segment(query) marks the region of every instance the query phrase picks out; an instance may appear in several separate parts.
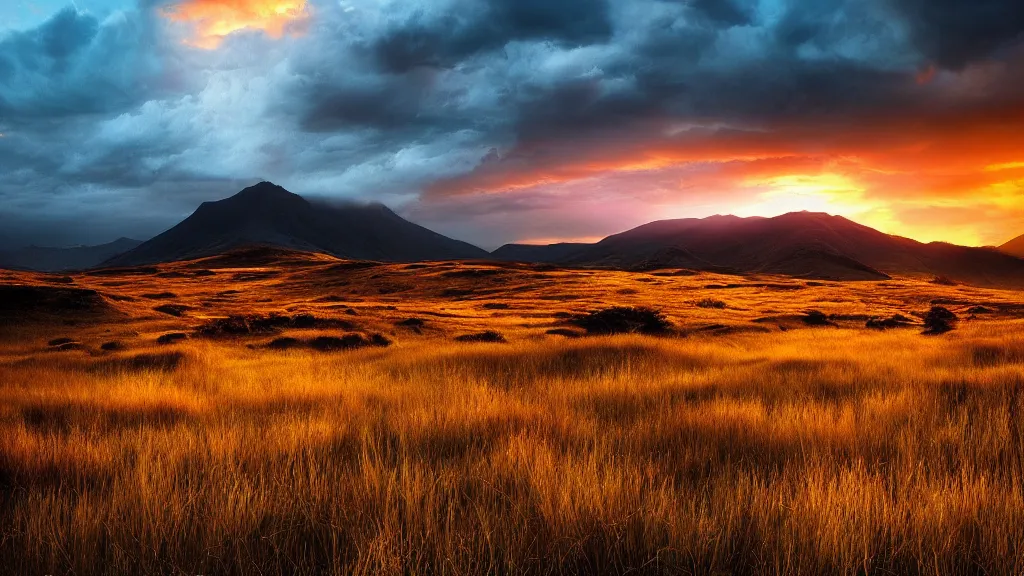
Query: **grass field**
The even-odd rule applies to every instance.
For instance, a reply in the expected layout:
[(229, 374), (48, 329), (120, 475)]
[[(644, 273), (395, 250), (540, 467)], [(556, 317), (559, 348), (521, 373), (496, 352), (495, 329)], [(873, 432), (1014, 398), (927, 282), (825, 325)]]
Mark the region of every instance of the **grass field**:
[[(1013, 302), (1019, 293), (933, 285), (915, 280), (780, 289), (755, 278), (724, 290), (722, 277), (525, 271), (500, 285), (481, 272), (447, 277), (443, 284), (460, 295), (441, 296), (424, 272), (405, 295), (381, 294), (379, 286), (399, 284), (405, 269), (350, 272), (324, 280), (322, 263), (270, 279), (256, 276), (221, 308), (201, 304), (244, 280), (236, 270), (202, 279), (75, 277), (71, 285), (98, 289), (109, 306), (71, 327), (44, 317), (6, 326), (0, 358), (0, 566), (9, 574), (580, 574), (750, 574), (1021, 574), (1024, 570), (1024, 324)], [(216, 314), (275, 308), (351, 318), (356, 330), (384, 332), (393, 346), (335, 353), (265, 350), (265, 337), (199, 338), (158, 346), (153, 338), (168, 330), (190, 331)], [(680, 330), (666, 337), (631, 335), (569, 339), (546, 334), (560, 315), (614, 302), (658, 304)], [(940, 297), (962, 314), (958, 330), (939, 336), (922, 336), (919, 329), (866, 330), (858, 313), (918, 312)], [(139, 296), (160, 287), (190, 309), (180, 319), (150, 312), (159, 303)], [(451, 336), (486, 328), (497, 328), (509, 339), (505, 344), (459, 343)], [(792, 315), (811, 307), (833, 314), (835, 326), (804, 327)], [(557, 277), (542, 288), (517, 289), (520, 274)], [(66, 334), (82, 345), (57, 353), (45, 341)], [(962, 310), (981, 303), (1003, 312), (968, 320)], [(394, 323), (410, 314), (429, 320), (415, 331)], [(45, 279), (12, 272), (7, 283), (39, 283)], [(122, 339), (126, 351), (102, 351), (102, 340)], [(702, 301), (722, 300), (724, 310)]]

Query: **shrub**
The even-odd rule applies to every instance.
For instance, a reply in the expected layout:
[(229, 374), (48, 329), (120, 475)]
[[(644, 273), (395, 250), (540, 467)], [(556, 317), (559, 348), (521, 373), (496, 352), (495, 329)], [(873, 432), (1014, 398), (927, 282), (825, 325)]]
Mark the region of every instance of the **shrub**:
[(614, 307), (575, 317), (571, 322), (592, 334), (613, 334), (628, 333), (663, 334), (670, 329), (671, 325), (661, 311), (647, 307)]
[(728, 305), (722, 301), (710, 298), (706, 298), (696, 301), (695, 305), (700, 308), (711, 309), (725, 309)]
[(293, 317), (274, 314), (267, 316), (254, 315), (244, 316), (234, 316), (213, 320), (196, 329), (200, 335), (209, 337), (226, 336), (242, 336), (254, 334), (271, 334), (286, 328), (299, 329), (338, 328), (351, 329), (352, 325), (348, 322), (340, 320), (318, 318), (311, 314), (305, 313)]
[(356, 349), (368, 346), (368, 342), (360, 335), (356, 334), (347, 334), (341, 337), (322, 336), (314, 338), (310, 342), (310, 346), (317, 350), (325, 352)]
[(956, 314), (945, 308), (940, 306), (933, 306), (924, 318), (925, 334), (942, 334), (954, 330), (958, 318)]
[(275, 350), (285, 350), (299, 347), (302, 343), (298, 339), (290, 337), (281, 337), (269, 342), (266, 346), (267, 348)]
[(897, 314), (889, 318), (871, 318), (866, 323), (867, 328), (882, 330), (896, 328), (904, 327), (912, 324), (912, 320), (904, 315)]
[(177, 304), (169, 304), (156, 307), (154, 310), (161, 313), (177, 317), (180, 317), (191, 308), (189, 306)]
[(568, 338), (578, 338), (584, 335), (584, 334), (574, 330), (566, 328), (556, 328), (556, 329), (547, 330), (546, 334), (551, 335), (562, 336)]
[(142, 297), (148, 299), (156, 300), (167, 299), (172, 299), (177, 297), (177, 295), (173, 293), (169, 292), (162, 292), (156, 293), (143, 294)]
[(177, 342), (183, 340), (187, 339), (187, 334), (178, 332), (180, 333), (170, 333), (162, 335), (157, 339), (157, 344), (172, 344)]
[(834, 326), (835, 324), (829, 320), (828, 316), (822, 312), (817, 310), (810, 310), (805, 312), (805, 316), (801, 319), (804, 323), (810, 326)]
[(314, 338), (309, 342), (310, 347), (319, 351), (328, 352), (346, 350), (352, 350), (369, 347), (385, 347), (390, 345), (391, 341), (382, 335), (378, 334), (374, 334), (367, 338), (361, 334), (355, 333), (350, 333), (340, 337), (326, 336), (322, 336)]
[(503, 335), (495, 331), (490, 330), (481, 333), (462, 335), (455, 338), (456, 341), (463, 342), (479, 342), (502, 343), (507, 342)]

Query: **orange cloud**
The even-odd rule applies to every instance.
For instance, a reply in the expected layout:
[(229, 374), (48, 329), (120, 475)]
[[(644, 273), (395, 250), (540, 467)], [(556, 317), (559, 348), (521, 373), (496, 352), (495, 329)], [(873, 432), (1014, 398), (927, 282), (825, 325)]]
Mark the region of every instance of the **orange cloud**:
[[(799, 209), (820, 210), (843, 215), (888, 232), (927, 241), (942, 240), (973, 245), (998, 243), (1024, 232), (1024, 130), (1024, 109), (1012, 106), (952, 115), (888, 116), (829, 124), (796, 121), (780, 122), (747, 130), (706, 130), (675, 136), (649, 127), (621, 136), (586, 142), (532, 142), (509, 151), (503, 159), (486, 162), (469, 174), (434, 184), (428, 191), (428, 197), (557, 190), (572, 184), (576, 190), (614, 176), (616, 184), (646, 202), (656, 201), (668, 217), (684, 216), (709, 207), (743, 215), (770, 215)], [(672, 171), (681, 173), (674, 200), (651, 186)]]
[(260, 30), (275, 38), (280, 38), (287, 32), (297, 31), (302, 23), (308, 16), (307, 4), (306, 0), (184, 0), (164, 10), (163, 15), (171, 21), (193, 25), (194, 34), (186, 40), (187, 44), (206, 49), (213, 49), (219, 46), (225, 37), (235, 32), (246, 30)]

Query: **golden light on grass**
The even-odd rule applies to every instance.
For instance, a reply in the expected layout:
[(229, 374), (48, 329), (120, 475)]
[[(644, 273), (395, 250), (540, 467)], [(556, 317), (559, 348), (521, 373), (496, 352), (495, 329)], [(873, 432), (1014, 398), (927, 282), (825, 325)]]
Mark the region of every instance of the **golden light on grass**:
[[(73, 284), (103, 291), (124, 317), (96, 323), (7, 326), (0, 334), (0, 565), (12, 573), (334, 573), (338, 574), (627, 573), (845, 573), (1012, 574), (1024, 571), (1024, 334), (1020, 293), (898, 279), (884, 282), (840, 283), (714, 275), (680, 276), (447, 263), (360, 266), (313, 256), (288, 265), (196, 271), (213, 263), (173, 265), (129, 277), (76, 275)], [(353, 329), (387, 332), (394, 346), (328, 354), (261, 347), (271, 336), (201, 338), (161, 347), (154, 338), (229, 313), (309, 313), (350, 322)], [(634, 335), (567, 339), (545, 333), (561, 316), (613, 304), (658, 305), (681, 333), (659, 338)], [(865, 330), (864, 315), (912, 313), (941, 298), (962, 314), (959, 329), (941, 337), (922, 336), (919, 329)], [(148, 294), (165, 292), (191, 308), (182, 319), (155, 314)], [(488, 328), (502, 331), (507, 344), (463, 344), (452, 336)], [(798, 319), (810, 307), (831, 313), (839, 327), (810, 328)], [(63, 334), (82, 342), (83, 350), (55, 353), (45, 342)], [(100, 342), (122, 338), (128, 350), (103, 353)], [(397, 324), (409, 316), (425, 319), (421, 332)], [(966, 310), (979, 301), (992, 311), (971, 320)], [(699, 305), (709, 295), (722, 300), (724, 308)], [(32, 273), (10, 273), (21, 282), (32, 282)]]

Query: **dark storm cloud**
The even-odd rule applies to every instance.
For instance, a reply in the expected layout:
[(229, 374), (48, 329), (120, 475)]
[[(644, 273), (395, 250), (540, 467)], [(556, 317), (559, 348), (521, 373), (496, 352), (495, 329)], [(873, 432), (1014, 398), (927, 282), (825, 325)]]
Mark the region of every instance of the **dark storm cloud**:
[(337, 84), (326, 82), (302, 82), (296, 88), (296, 96), (304, 100), (308, 108), (305, 125), (309, 130), (320, 132), (337, 130), (345, 128), (371, 128), (389, 132), (394, 131), (406, 132), (435, 125), (441, 120), (440, 112), (428, 105), (434, 88), (430, 71), (409, 74), (365, 77), (353, 82), (347, 79)]
[(121, 13), (102, 23), (94, 16), (68, 6), (35, 29), (12, 33), (0, 39), (0, 117), (7, 123), (28, 123), (84, 114), (103, 114), (127, 110), (160, 92), (160, 63), (153, 51), (152, 24), (137, 13)]
[(691, 3), (692, 6), (705, 14), (714, 21), (721, 24), (737, 26), (751, 24), (753, 8), (749, 3), (742, 0), (693, 0)]
[(921, 53), (942, 67), (958, 69), (975, 60), (987, 57), (993, 52), (1024, 39), (1024, 3), (1016, 0), (889, 0), (898, 15), (910, 28), (915, 45)]
[(463, 0), (439, 16), (432, 17), (419, 10), (404, 22), (371, 43), (372, 52), (387, 72), (404, 72), (417, 67), (448, 67), (476, 54), (501, 48), (511, 41), (524, 40), (543, 40), (572, 45), (588, 44), (606, 41), (612, 32), (607, 0)]

